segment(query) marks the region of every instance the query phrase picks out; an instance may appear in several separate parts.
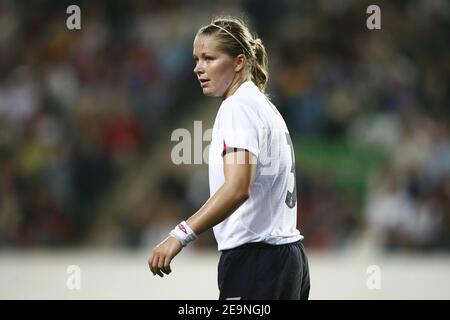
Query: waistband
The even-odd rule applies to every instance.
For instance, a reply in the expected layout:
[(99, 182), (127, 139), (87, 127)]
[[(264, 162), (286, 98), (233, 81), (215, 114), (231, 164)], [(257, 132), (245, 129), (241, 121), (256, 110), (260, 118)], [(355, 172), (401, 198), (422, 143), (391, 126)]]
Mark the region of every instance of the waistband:
[(275, 245), (263, 242), (253, 242), (244, 244), (234, 248), (229, 249), (221, 250), (222, 253), (224, 253), (237, 250), (258, 249), (265, 248), (278, 248), (283, 246), (298, 245), (302, 245), (302, 239), (298, 240), (291, 243), (287, 243), (279, 245)]

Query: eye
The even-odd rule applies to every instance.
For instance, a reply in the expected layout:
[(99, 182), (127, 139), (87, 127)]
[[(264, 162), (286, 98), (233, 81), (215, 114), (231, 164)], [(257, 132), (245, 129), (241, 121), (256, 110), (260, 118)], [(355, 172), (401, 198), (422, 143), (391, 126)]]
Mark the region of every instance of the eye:
[(205, 59), (206, 61), (210, 61), (214, 60), (214, 58), (210, 56), (206, 56)]

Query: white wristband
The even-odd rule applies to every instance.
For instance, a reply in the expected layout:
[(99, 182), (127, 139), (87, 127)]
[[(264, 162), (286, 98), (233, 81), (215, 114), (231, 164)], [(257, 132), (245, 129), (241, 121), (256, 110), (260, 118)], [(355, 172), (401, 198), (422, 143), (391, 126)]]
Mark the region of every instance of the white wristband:
[(183, 221), (177, 225), (170, 233), (170, 235), (174, 236), (176, 238), (181, 242), (183, 246), (185, 246), (190, 242), (198, 238), (194, 231), (191, 229), (185, 221)]

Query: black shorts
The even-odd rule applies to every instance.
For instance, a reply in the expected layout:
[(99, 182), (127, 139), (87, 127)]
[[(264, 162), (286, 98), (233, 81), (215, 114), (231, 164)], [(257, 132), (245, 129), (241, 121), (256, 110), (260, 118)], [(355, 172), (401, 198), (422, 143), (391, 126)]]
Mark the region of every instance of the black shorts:
[(263, 243), (251, 243), (235, 248), (228, 250), (223, 250), (220, 259), (218, 267), (218, 282), (220, 294), (219, 299), (266, 300), (307, 300), (309, 296), (310, 286), (309, 268), (304, 246), (300, 240), (296, 242), (282, 245), (271, 245)]

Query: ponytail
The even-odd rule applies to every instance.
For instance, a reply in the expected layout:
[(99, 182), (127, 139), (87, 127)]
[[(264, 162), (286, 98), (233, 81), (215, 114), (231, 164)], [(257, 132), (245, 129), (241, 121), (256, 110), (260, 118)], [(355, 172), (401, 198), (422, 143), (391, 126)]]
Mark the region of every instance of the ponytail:
[(257, 86), (261, 91), (261, 92), (265, 93), (266, 87), (268, 80), (269, 76), (268, 71), (268, 59), (266, 51), (261, 39), (257, 38), (251, 42), (254, 50), (254, 59), (252, 69), (252, 76), (253, 80)]

